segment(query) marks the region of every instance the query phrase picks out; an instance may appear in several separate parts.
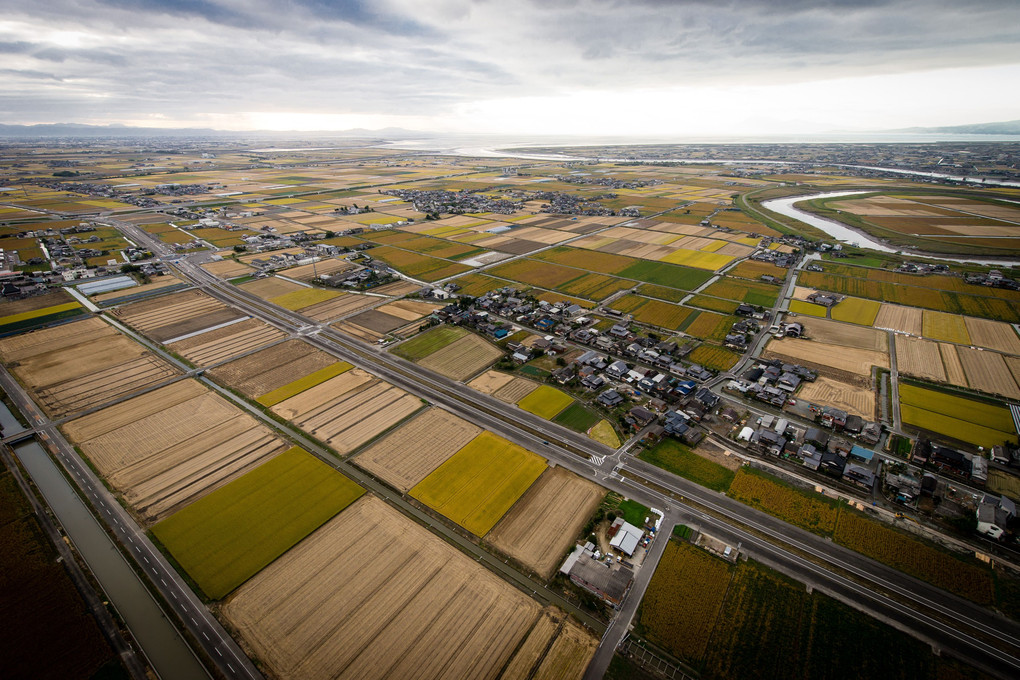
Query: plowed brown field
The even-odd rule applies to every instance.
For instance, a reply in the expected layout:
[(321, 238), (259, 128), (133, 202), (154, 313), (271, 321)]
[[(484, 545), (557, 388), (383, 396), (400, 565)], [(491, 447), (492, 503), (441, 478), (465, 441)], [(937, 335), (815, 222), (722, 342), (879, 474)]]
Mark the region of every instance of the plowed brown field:
[(498, 549), (533, 570), (545, 579), (551, 578), (564, 555), (605, 495), (605, 489), (560, 467), (548, 468), (489, 533), (484, 538)]
[(957, 351), (957, 346), (945, 343), (939, 343), (939, 349), (945, 371), (946, 378), (946, 382), (955, 385), (964, 386), (968, 386), (967, 379)]
[(516, 403), (536, 389), (538, 386), (536, 382), (523, 378), (515, 378), (513, 381), (496, 390), (492, 395), (503, 401), (509, 403)]
[(219, 382), (235, 389), (252, 398), (260, 396), (335, 362), (335, 358), (300, 340), (292, 339), (272, 346), (210, 370), (208, 375)]
[(272, 343), (286, 337), (284, 332), (259, 320), (252, 319), (201, 334), (169, 345), (168, 346), (198, 366), (206, 366), (223, 362), (233, 357)]
[(804, 335), (817, 342), (844, 347), (882, 352), (888, 352), (888, 336), (886, 332), (868, 327), (817, 318), (804, 317), (799, 320), (805, 328)]
[(238, 310), (228, 306), (199, 291), (189, 290), (131, 304), (116, 309), (111, 313), (157, 342), (162, 342), (246, 316)]
[(359, 466), (403, 492), (408, 491), (480, 433), (480, 428), (452, 414), (437, 408), (430, 408), (371, 446), (356, 457), (355, 461)]
[(872, 366), (889, 367), (888, 355), (884, 352), (831, 345), (813, 341), (791, 338), (783, 338), (769, 342), (767, 346), (768, 353), (786, 357), (796, 364), (798, 360), (806, 361), (820, 366), (825, 366), (862, 376), (870, 376)]
[(223, 613), (247, 644), (280, 678), (310, 680), (329, 678), (367, 680), (378, 678), (496, 678), (529, 631), (540, 610), (537, 604), (472, 560), (372, 496), (365, 496), (244, 584), (223, 606)]
[(512, 375), (496, 371), (489, 370), (467, 383), (469, 387), (485, 394), (492, 394), (515, 379)]

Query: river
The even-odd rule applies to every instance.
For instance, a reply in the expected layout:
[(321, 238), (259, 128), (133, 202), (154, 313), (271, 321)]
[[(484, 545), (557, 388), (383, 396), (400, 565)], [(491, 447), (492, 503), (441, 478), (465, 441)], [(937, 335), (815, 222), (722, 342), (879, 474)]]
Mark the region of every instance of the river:
[(33, 440), (14, 446), (15, 452), (78, 551), (91, 570), (151, 665), (162, 680), (207, 680), (210, 676), (129, 565), (122, 554), (70, 485), (56, 465), (37, 441)]
[(840, 242), (887, 253), (900, 253), (910, 256), (953, 263), (967, 263), (991, 266), (1018, 266), (1020, 260), (1010, 259), (977, 259), (931, 254), (917, 250), (891, 247), (867, 233), (855, 229), (836, 221), (809, 213), (796, 207), (797, 203), (822, 198), (832, 198), (867, 193), (867, 191), (844, 191), (823, 193), (768, 200), (761, 203), (763, 208), (803, 222), (828, 234)]

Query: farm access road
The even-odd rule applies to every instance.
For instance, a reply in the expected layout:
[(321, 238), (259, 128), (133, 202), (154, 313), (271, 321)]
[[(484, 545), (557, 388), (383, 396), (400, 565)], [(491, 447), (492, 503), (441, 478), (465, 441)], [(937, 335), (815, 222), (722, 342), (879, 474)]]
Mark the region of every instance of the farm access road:
[[(135, 226), (121, 222), (117, 225), (177, 265), (184, 277), (208, 293), (358, 365), (412, 393), (428, 399), (523, 446), (542, 453), (553, 462), (585, 477), (590, 475), (606, 487), (669, 513), (672, 506), (698, 522), (701, 530), (742, 545), (745, 552), (861, 610), (888, 621), (984, 670), (1003, 678), (1015, 677), (1020, 670), (1020, 626), (971, 602), (959, 598), (793, 526), (657, 468), (639, 465), (639, 461), (618, 462), (614, 451), (563, 428), (520, 411), (385, 352), (249, 295), (209, 274)], [(603, 654), (591, 668), (592, 677), (600, 676), (612, 655)], [(624, 629), (631, 622), (620, 615), (613, 624)], [(711, 511), (712, 515), (683, 502), (688, 499)], [(852, 566), (855, 581), (839, 573)], [(811, 560), (798, 553), (805, 545), (810, 548)], [(619, 476), (618, 470), (638, 478), (638, 482)], [(742, 526), (770, 537), (766, 541)], [(910, 601), (916, 609), (902, 605), (898, 600)], [(981, 638), (993, 639), (1005, 652)], [(606, 638), (605, 646), (615, 649), (615, 643)], [(953, 624), (966, 628), (972, 632), (959, 631)]]
[[(940, 590), (921, 581), (703, 487), (636, 460), (617, 461), (615, 452), (574, 433), (520, 411), (365, 343), (350, 339), (323, 325), (312, 324), (299, 315), (280, 309), (222, 282), (187, 262), (181, 264), (186, 276), (211, 295), (304, 337), (310, 342), (356, 364), (414, 394), (419, 395), (544, 456), (566, 468), (647, 505), (668, 511), (673, 507), (695, 520), (703, 531), (741, 544), (745, 552), (859, 609), (887, 621), (976, 666), (1003, 678), (1014, 677), (1020, 670), (1020, 626), (980, 606)], [(637, 478), (639, 483), (619, 476), (618, 471)], [(648, 481), (666, 492), (647, 487), (639, 481)]]

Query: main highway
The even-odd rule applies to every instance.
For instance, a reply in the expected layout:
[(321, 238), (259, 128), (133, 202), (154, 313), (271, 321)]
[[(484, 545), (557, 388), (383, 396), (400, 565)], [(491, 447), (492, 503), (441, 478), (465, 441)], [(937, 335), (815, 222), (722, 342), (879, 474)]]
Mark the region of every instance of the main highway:
[[(135, 241), (146, 244), (153, 252), (174, 263), (183, 277), (208, 294), (305, 340), (410, 392), (547, 457), (552, 462), (644, 504), (665, 511), (664, 527), (681, 521), (739, 547), (743, 553), (775, 567), (828, 594), (916, 636), (1000, 678), (1020, 676), (1020, 626), (1009, 619), (731, 499), (593, 441), (584, 436), (527, 413), (367, 344), (270, 304), (214, 277), (188, 258), (181, 258), (147, 233), (128, 223), (110, 220)], [(655, 540), (650, 561), (636, 583), (623, 610), (610, 627), (587, 677), (600, 677), (629, 624), (665, 541)]]

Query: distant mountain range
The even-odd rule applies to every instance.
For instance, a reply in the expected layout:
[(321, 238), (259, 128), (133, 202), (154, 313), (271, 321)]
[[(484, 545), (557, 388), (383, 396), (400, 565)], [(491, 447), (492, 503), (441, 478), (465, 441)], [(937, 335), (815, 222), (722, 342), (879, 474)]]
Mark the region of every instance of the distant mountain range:
[(936, 127), (916, 127), (893, 130), (889, 132), (930, 133), (967, 134), (1010, 135), (1020, 135), (1020, 120), (976, 124)]
[(189, 137), (276, 138), (297, 139), (340, 137), (344, 138), (397, 139), (428, 136), (424, 133), (398, 128), (385, 128), (377, 130), (369, 130), (360, 128), (338, 131), (299, 132), (295, 131), (235, 131), (204, 128), (167, 128), (135, 127), (120, 125), (95, 125), (68, 123), (55, 123), (51, 124), (17, 125), (0, 124), (0, 137), (27, 138), (47, 137), (108, 138)]

